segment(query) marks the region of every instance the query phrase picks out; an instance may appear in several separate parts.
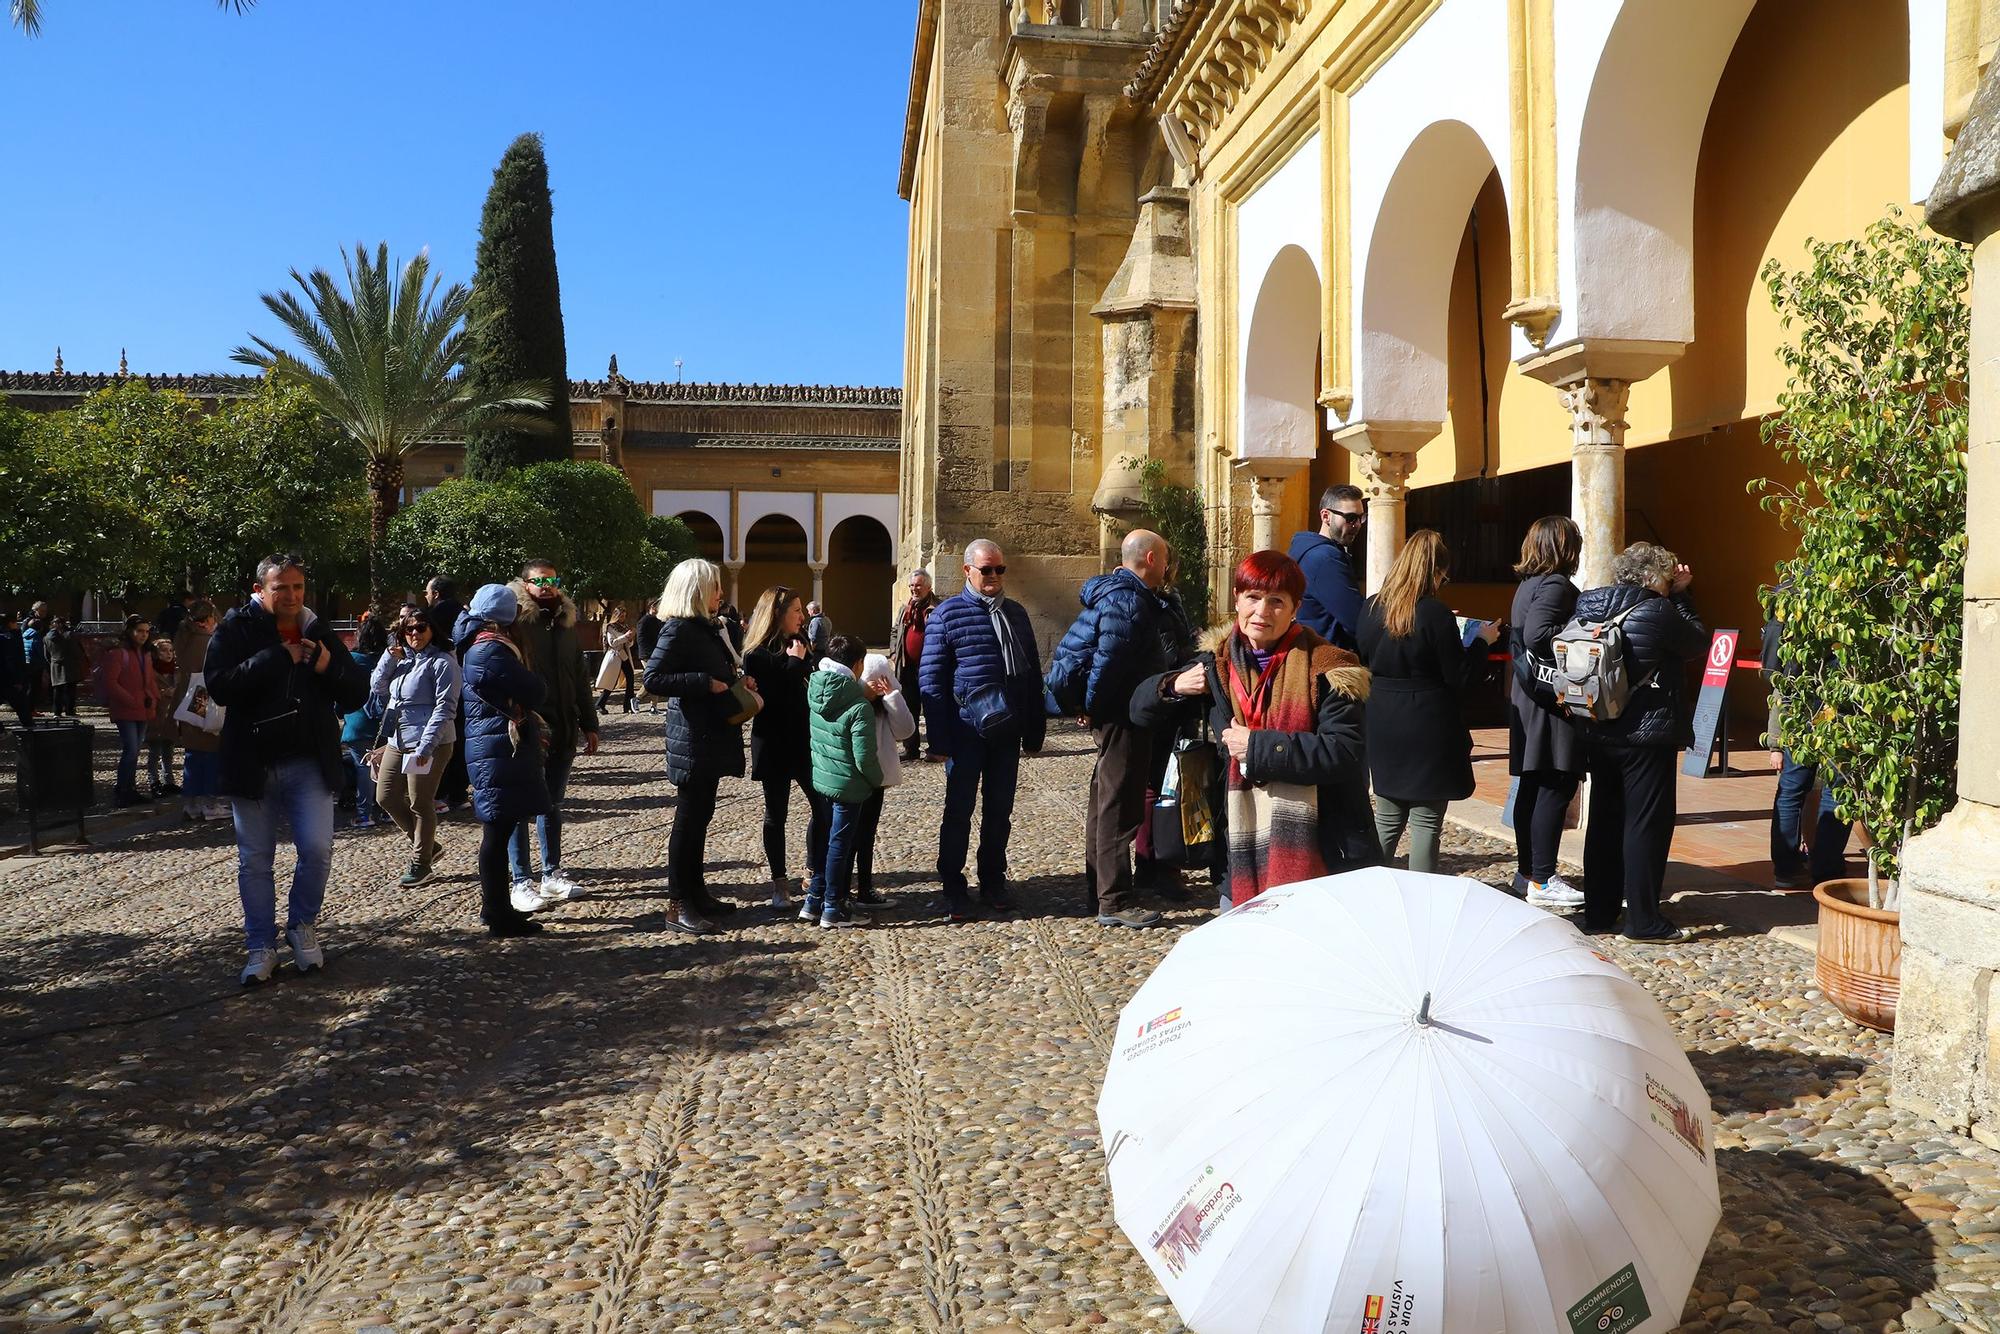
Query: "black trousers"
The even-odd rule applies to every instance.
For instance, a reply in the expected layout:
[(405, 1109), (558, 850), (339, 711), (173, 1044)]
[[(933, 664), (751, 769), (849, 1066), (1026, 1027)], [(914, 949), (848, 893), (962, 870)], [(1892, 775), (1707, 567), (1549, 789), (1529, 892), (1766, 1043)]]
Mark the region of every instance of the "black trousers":
[(720, 774), (713, 771), (697, 771), (678, 787), (678, 799), (668, 845), (668, 878), (669, 898), (676, 904), (686, 907), (698, 907), (709, 899), (704, 883), (705, 849), (706, 837), (716, 809)]
[(52, 713), (58, 716), (76, 717), (77, 687), (74, 683), (52, 685)]
[(1588, 763), (1591, 784), (1589, 818), (1585, 850), (1585, 928), (1609, 929), (1622, 899), (1625, 907), (1624, 935), (1655, 938), (1675, 930), (1660, 909), (1666, 863), (1677, 812), (1676, 770), (1679, 751), (1667, 748), (1614, 749), (1593, 746)]
[(809, 810), (805, 866), (807, 875), (813, 876), (824, 859), (831, 814), (829, 801), (802, 779), (760, 779), (764, 795), (764, 810), (761, 832), (763, 844), (771, 879), (781, 884), (788, 883), (786, 847), (790, 791), (795, 781), (806, 798)]
[(1580, 781), (1580, 775), (1554, 770), (1530, 770), (1520, 773), (1514, 811), (1518, 874), (1537, 884), (1545, 884), (1556, 872), (1560, 841), (1566, 815)]
[(1133, 905), (1133, 871), (1131, 857), (1134, 842), (1145, 820), (1145, 791), (1151, 773), (1152, 733), (1129, 723), (1104, 723), (1092, 728), (1097, 748), (1097, 760), (1092, 774), (1086, 819), (1086, 875), (1100, 914), (1121, 912)]
[[(455, 807), (468, 801), (470, 785), (465, 756), (467, 748), (462, 741), (453, 750), (437, 788), (437, 797)], [(462, 704), (456, 716), (456, 736), (462, 739), (466, 734), (466, 716)]]
[(512, 908), (510, 895), (512, 880), (509, 861), (509, 844), (522, 822), (518, 817), (491, 821), (484, 824), (478, 855), (482, 920), (489, 927), (521, 919), (524, 915)]

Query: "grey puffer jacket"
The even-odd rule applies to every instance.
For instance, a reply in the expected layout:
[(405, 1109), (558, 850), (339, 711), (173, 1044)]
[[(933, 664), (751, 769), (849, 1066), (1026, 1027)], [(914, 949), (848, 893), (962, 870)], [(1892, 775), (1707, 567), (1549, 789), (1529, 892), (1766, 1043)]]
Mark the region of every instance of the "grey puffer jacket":
[(1705, 655), (1709, 633), (1696, 614), (1685, 592), (1665, 597), (1649, 589), (1628, 585), (1613, 585), (1582, 592), (1577, 601), (1573, 617), (1583, 621), (1604, 621), (1632, 609), (1621, 625), (1626, 635), (1628, 679), (1634, 687), (1627, 707), (1618, 719), (1602, 724), (1581, 724), (1587, 744), (1615, 749), (1651, 748), (1676, 749), (1693, 745), (1692, 717), (1685, 705), (1685, 666)]

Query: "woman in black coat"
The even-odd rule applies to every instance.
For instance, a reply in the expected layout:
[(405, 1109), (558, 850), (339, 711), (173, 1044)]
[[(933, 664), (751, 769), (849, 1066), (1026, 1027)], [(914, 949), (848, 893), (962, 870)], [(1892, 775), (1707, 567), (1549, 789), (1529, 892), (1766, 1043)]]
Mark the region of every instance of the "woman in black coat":
[(537, 933), (543, 928), (512, 903), (508, 847), (520, 824), (552, 808), (543, 771), (547, 734), (535, 711), (547, 693), (543, 680), (526, 659), (526, 650), (514, 633), (519, 601), (507, 584), (482, 586), (453, 629), (455, 641), (465, 646), (462, 698), (465, 714), (464, 751), (476, 815), (483, 827), (478, 857), (483, 920), (492, 936), (516, 936)]
[(806, 865), (809, 880), (821, 862), (829, 827), (830, 807), (811, 782), (806, 682), (817, 666), (802, 632), (806, 618), (802, 596), (784, 585), (767, 588), (753, 608), (747, 630), (749, 647), (743, 666), (757, 683), (764, 705), (751, 724), (750, 778), (762, 787), (764, 798), (762, 839), (771, 879), (771, 910), (784, 911), (789, 908), (786, 845), (790, 790), (796, 785), (802, 792), (810, 810)]
[(720, 779), (744, 775), (742, 723), (729, 721), (737, 710), (728, 692), (743, 677), (734, 648), (716, 615), (722, 599), (721, 570), (711, 562), (691, 558), (674, 567), (659, 602), (663, 625), (643, 677), (649, 694), (668, 701), (665, 728), (666, 771), (680, 791), (669, 841), (667, 928), (699, 936), (716, 931), (713, 919), (736, 910), (709, 894), (704, 883), (705, 841), (714, 814)]
[(1677, 753), (1693, 743), (1691, 720), (1685, 705), (1684, 675), (1687, 664), (1705, 657), (1708, 635), (1686, 594), (1693, 576), (1673, 553), (1651, 543), (1633, 543), (1615, 559), (1613, 585), (1585, 592), (1577, 600), (1575, 620), (1599, 624), (1621, 615), (1630, 698), (1618, 719), (1583, 726), (1591, 785), (1585, 849), (1585, 930), (1610, 930), (1622, 897), (1625, 907), (1624, 938), (1639, 943), (1671, 943), (1689, 938), (1659, 911), (1664, 874), (1677, 813)]
[(1509, 644), (1511, 656), (1509, 774), (1519, 779), (1513, 813), (1518, 856), (1513, 891), (1539, 907), (1575, 908), (1583, 903), (1583, 895), (1559, 876), (1557, 864), (1561, 832), (1587, 762), (1582, 736), (1557, 707), (1547, 681), (1552, 667), (1551, 640), (1570, 620), (1579, 594), (1572, 578), (1580, 560), (1581, 536), (1577, 525), (1565, 515), (1538, 519), (1527, 532), (1515, 571), (1520, 580), (1512, 605)]
[(1485, 623), (1469, 647), (1464, 643), (1453, 612), (1437, 595), (1449, 577), (1450, 554), (1438, 532), (1424, 529), (1410, 535), (1378, 593), (1366, 604), (1358, 634), (1359, 653), (1372, 678), (1367, 708), (1367, 743), (1377, 836), (1384, 861), (1394, 859), (1406, 826), (1411, 836), (1409, 870), (1435, 874), (1444, 815), (1448, 803), (1472, 795), (1471, 736), (1463, 720), (1460, 701), (1471, 673), (1483, 666), (1500, 631), (1497, 623)]

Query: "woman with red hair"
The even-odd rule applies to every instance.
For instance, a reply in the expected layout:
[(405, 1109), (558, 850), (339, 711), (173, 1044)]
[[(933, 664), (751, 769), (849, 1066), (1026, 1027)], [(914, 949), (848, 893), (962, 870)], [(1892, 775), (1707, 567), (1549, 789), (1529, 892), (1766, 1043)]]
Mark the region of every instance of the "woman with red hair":
[(1333, 646), (1295, 619), (1306, 581), (1298, 564), (1281, 552), (1264, 549), (1244, 559), (1233, 574), (1234, 626), (1212, 633), (1194, 664), (1151, 677), (1135, 690), (1131, 716), (1143, 726), (1177, 727), (1189, 713), (1204, 714), (1225, 758), (1213, 806), (1224, 815), (1224, 860), (1216, 868), (1228, 890), (1223, 908), (1247, 901), (1270, 887), (1373, 864), (1379, 859), (1367, 791), (1364, 708), (1370, 676), (1353, 653)]

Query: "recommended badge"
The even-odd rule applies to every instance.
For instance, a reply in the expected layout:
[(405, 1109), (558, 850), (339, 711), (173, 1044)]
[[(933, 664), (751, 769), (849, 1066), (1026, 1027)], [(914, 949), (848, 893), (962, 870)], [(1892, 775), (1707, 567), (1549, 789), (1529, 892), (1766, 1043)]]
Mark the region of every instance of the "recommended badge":
[(1635, 1266), (1629, 1264), (1567, 1310), (1567, 1317), (1572, 1334), (1621, 1334), (1638, 1326), (1651, 1315)]

